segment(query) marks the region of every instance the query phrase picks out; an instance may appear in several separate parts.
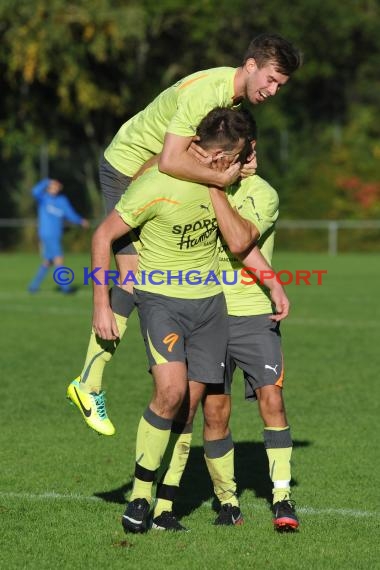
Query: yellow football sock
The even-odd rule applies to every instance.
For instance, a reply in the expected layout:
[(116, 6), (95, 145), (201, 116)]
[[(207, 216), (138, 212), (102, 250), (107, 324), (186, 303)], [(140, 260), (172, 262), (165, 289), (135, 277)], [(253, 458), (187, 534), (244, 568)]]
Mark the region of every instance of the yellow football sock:
[(236, 492), (237, 490), (234, 473), (234, 449), (231, 434), (224, 439), (212, 441), (204, 441), (205, 459), (208, 470), (213, 483), (215, 495), (222, 505), (229, 503), (234, 506), (239, 506), (239, 503)]
[(264, 441), (269, 463), (269, 469), (270, 477), (273, 483), (273, 503), (280, 501), (290, 499), (291, 465), (292, 443), (289, 426), (282, 428), (276, 428), (266, 427), (264, 431)]
[(288, 500), (290, 499), (291, 491), (290, 487), (286, 487), (288, 488), (273, 488), (272, 492), (273, 496), (273, 504), (284, 500)]
[(165, 456), (159, 470), (156, 497), (156, 502), (154, 510), (154, 517), (158, 516), (165, 511), (172, 511), (173, 502), (176, 496), (184, 470), (186, 466), (190, 450), (192, 435), (192, 424), (187, 424), (181, 433), (176, 432), (172, 429), (167, 449), (165, 455), (169, 456), (167, 461)]
[(170, 438), (172, 421), (157, 415), (148, 407), (141, 419), (138, 427), (136, 443), (136, 455), (135, 476), (133, 489), (130, 498), (131, 501), (137, 498), (145, 498), (150, 504), (152, 495), (152, 488), (154, 480)]
[(102, 386), (102, 379), (105, 366), (111, 359), (115, 351), (127, 328), (127, 318), (118, 314), (114, 313), (115, 318), (119, 332), (119, 339), (115, 340), (106, 340), (100, 339), (92, 330), (91, 334), (84, 366), (80, 376), (80, 383), (82, 389), (89, 393), (92, 392), (100, 393)]

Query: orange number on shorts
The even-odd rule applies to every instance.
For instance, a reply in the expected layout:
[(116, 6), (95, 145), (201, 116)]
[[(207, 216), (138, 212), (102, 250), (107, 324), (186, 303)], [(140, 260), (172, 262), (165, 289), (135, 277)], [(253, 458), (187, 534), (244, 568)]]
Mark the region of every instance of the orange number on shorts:
[(175, 333), (170, 333), (163, 339), (163, 343), (169, 345), (168, 348), (168, 352), (172, 352), (174, 344), (178, 341), (179, 337), (179, 335)]

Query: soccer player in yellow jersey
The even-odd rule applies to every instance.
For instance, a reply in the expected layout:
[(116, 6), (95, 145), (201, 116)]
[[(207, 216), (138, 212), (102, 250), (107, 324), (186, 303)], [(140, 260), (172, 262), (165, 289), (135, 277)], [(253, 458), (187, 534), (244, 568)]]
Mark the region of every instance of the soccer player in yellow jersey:
[[(241, 525), (243, 521), (236, 492), (236, 484), (234, 474), (234, 447), (228, 424), (231, 410), (231, 384), (235, 368), (239, 366), (244, 375), (246, 399), (250, 401), (258, 400), (259, 411), (264, 423), (264, 444), (268, 455), (270, 477), (273, 484), (273, 522), (277, 530), (297, 530), (299, 523), (290, 494), (292, 440), (285, 410), (282, 390), (284, 378), (284, 370), (279, 327), (279, 321), (287, 315), (288, 307), (284, 307), (283, 315), (275, 314), (271, 297), (263, 283), (246, 273), (245, 267), (257, 267), (257, 258), (252, 255), (252, 245), (257, 243), (266, 261), (270, 264), (274, 245), (275, 223), (278, 217), (278, 194), (265, 180), (254, 174), (224, 192), (217, 188), (209, 188), (215, 213), (223, 238), (220, 247), (219, 261), (224, 294), (226, 298), (228, 314), (228, 339), (224, 389), (222, 394), (219, 386), (209, 387), (203, 402), (205, 459), (221, 508), (214, 525)], [(163, 481), (158, 483), (158, 508), (162, 501), (170, 511), (170, 501), (163, 501), (160, 497), (169, 497), (173, 502), (181, 477), (173, 457)], [(190, 425), (199, 403), (193, 399), (188, 421)], [(268, 274), (267, 284), (273, 277)]]
[[(254, 106), (275, 95), (302, 63), (299, 51), (289, 42), (276, 34), (262, 34), (254, 39), (249, 45), (240, 68), (222, 67), (197, 72), (181, 80), (161, 93), (142, 111), (133, 117), (122, 126), (105, 152), (100, 167), (100, 179), (102, 191), (105, 197), (107, 212), (111, 211), (131, 182), (132, 178), (147, 160), (160, 152), (159, 171), (180, 179), (225, 187), (238, 178), (240, 171), (236, 164), (221, 172), (212, 170), (194, 157), (188, 148), (198, 148), (192, 153), (208, 162), (207, 152), (192, 145), (197, 125), (210, 110), (218, 106), (235, 108), (245, 99)], [(114, 286), (110, 293), (111, 305), (118, 326), (114, 338), (107, 341), (101, 339), (92, 331), (85, 361), (80, 377), (76, 381), (84, 392), (91, 395), (91, 416), (96, 418), (95, 423), (87, 421), (87, 417), (83, 416), (89, 425), (104, 435), (112, 435), (115, 430), (105, 411), (102, 377), (105, 365), (110, 360), (126, 330), (128, 318), (134, 307), (132, 291), (133, 283), (129, 282), (124, 285)], [(130, 270), (137, 271), (137, 254), (129, 235), (115, 241), (113, 248), (122, 283)], [(67, 395), (77, 404), (71, 383)], [(251, 168), (249, 162), (246, 166), (247, 172)]]
[(239, 367), (243, 372), (245, 384), (245, 396), (248, 401), (258, 401), (259, 411), (264, 424), (263, 436), (269, 464), (269, 472), (273, 487), (273, 522), (277, 530), (297, 530), (299, 523), (290, 494), (292, 441), (285, 409), (283, 394), (284, 369), (279, 326), (267, 289), (261, 284), (241, 273), (243, 268), (251, 266), (252, 256), (241, 239), (250, 223), (258, 230), (257, 242), (266, 261), (271, 264), (274, 241), (275, 225), (278, 215), (278, 197), (276, 191), (265, 181), (255, 174), (228, 190), (228, 195), (215, 188), (210, 191), (219, 227), (225, 240), (221, 248), (219, 258), (221, 272), (226, 273), (226, 282), (233, 283), (233, 275), (239, 276), (235, 284), (223, 287), (228, 309), (228, 344), (225, 377), (225, 395), (209, 394), (204, 404), (205, 432), (205, 456), (216, 494), (221, 503), (221, 509), (214, 524), (236, 524), (238, 506), (233, 468), (233, 444), (228, 424), (231, 408), (230, 396), (232, 379), (235, 368)]

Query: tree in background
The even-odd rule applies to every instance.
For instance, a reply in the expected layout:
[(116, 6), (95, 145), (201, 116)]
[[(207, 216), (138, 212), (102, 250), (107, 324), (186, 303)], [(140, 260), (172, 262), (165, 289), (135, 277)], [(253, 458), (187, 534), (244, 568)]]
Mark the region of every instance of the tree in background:
[(377, 184), (379, 177), (379, 129), (376, 125), (376, 109), (380, 108), (378, 64), (380, 48), (378, 0), (347, 0), (343, 4), (332, 0), (296, 0), (285, 11), (283, 1), (245, 0), (194, 0), (190, 3), (184, 0), (75, 0), (2, 0), (0, 7), (0, 86), (2, 97), (0, 116), (0, 157), (2, 169), (1, 217), (29, 216), (33, 213), (29, 190), (47, 164), (47, 154), (51, 174), (63, 180), (72, 203), (88, 216), (101, 217), (102, 207), (97, 188), (97, 165), (100, 154), (122, 123), (145, 106), (156, 94), (179, 78), (198, 69), (223, 65), (237, 66), (251, 38), (264, 31), (277, 32), (291, 40), (305, 52), (305, 65), (269, 106), (262, 105), (255, 110), (260, 136), (259, 154), (260, 172), (280, 191), (283, 217), (378, 217), (378, 210), (345, 189), (345, 181), (357, 177), (363, 185)]

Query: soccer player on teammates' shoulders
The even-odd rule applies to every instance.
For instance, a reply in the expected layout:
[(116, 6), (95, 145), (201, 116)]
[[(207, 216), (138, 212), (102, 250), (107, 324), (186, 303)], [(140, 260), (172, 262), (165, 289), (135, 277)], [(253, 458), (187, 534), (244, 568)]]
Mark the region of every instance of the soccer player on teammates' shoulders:
[[(208, 153), (193, 143), (197, 125), (210, 110), (218, 106), (237, 108), (243, 100), (256, 105), (274, 96), (301, 64), (301, 54), (289, 41), (275, 34), (261, 34), (250, 42), (240, 68), (222, 67), (197, 72), (182, 79), (161, 93), (142, 111), (123, 124), (105, 152), (100, 165), (100, 181), (108, 212), (112, 210), (140, 168), (155, 155), (160, 153), (159, 166), (160, 171), (178, 179), (225, 187), (235, 181), (240, 175), (240, 169), (234, 164), (222, 172), (208, 168)], [(92, 330), (83, 369), (80, 376), (69, 385), (67, 395), (77, 405), (88, 425), (100, 433), (111, 436), (116, 431), (106, 412), (102, 384), (103, 369), (112, 357), (127, 328), (127, 320), (135, 305), (131, 282), (122, 285), (126, 275), (137, 270), (137, 254), (129, 233), (115, 241), (112, 245), (120, 277), (120, 285), (112, 288), (110, 293), (111, 305), (118, 328), (111, 339), (103, 340)], [(89, 401), (91, 422), (79, 406), (74, 389)], [(252, 171), (253, 156), (248, 156), (244, 171)]]

